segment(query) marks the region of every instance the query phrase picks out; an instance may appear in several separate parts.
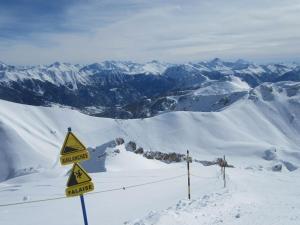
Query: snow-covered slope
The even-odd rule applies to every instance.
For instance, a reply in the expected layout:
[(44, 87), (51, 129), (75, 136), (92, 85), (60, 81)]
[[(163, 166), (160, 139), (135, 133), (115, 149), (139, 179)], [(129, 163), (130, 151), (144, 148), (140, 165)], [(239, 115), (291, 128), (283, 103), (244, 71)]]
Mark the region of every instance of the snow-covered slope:
[[(242, 98), (218, 112), (173, 112), (146, 119), (120, 120), (91, 117), (69, 108), (28, 106), (0, 100), (0, 200), (0, 224), (11, 225), (30, 225), (34, 224), (53, 225), (82, 225), (80, 202), (78, 198), (63, 198), (70, 166), (61, 166), (58, 161), (59, 153), (68, 127), (72, 127), (73, 131), (89, 149), (92, 159), (81, 164), (89, 171), (95, 185), (95, 191), (85, 195), (89, 224), (120, 225), (154, 225), (233, 224), (296, 225), (300, 223), (299, 212), (300, 206), (297, 198), (300, 194), (299, 187), (300, 145), (300, 82), (281, 82), (276, 84), (265, 83), (251, 90)], [(154, 160), (149, 160), (125, 149), (124, 145), (115, 146), (113, 140), (117, 137), (122, 137), (127, 141), (134, 141), (145, 150), (185, 153), (188, 148), (194, 160), (212, 160), (225, 154), (229, 163), (236, 167), (226, 169), (227, 188), (224, 189), (219, 167), (205, 167), (195, 161), (191, 165), (191, 201), (186, 200), (187, 190), (186, 163), (167, 164)], [(199, 94), (213, 93), (220, 88), (208, 88)], [(272, 171), (276, 165), (282, 165), (281, 173)], [(237, 90), (241, 91), (248, 87), (238, 82)], [(226, 92), (226, 87), (221, 93)]]
[[(163, 210), (153, 210), (145, 215), (140, 219), (134, 219), (127, 223), (129, 225), (196, 225), (203, 224), (210, 225), (214, 224), (219, 225), (237, 225), (241, 224), (246, 225), (258, 224), (263, 225), (295, 225), (299, 224), (300, 219), (298, 215), (300, 206), (298, 199), (294, 196), (299, 194), (299, 171), (292, 173), (278, 173), (263, 171), (257, 171), (238, 169), (229, 169), (227, 173), (228, 188), (216, 190), (215, 187), (218, 187), (220, 178), (213, 179), (214, 169), (194, 168), (191, 171), (200, 172), (201, 176), (192, 176), (193, 185), (192, 190), (194, 196), (191, 200), (181, 199)], [(196, 190), (198, 183), (203, 183), (200, 188)], [(209, 183), (212, 179), (215, 183)]]
[(243, 82), (240, 78), (232, 76), (225, 81), (213, 82), (212, 82), (205, 84), (206, 85), (202, 87), (195, 91), (194, 90), (194, 95), (214, 95), (227, 94), (235, 92), (247, 91), (251, 89), (250, 88), (249, 85), (245, 82)]
[(175, 96), (168, 96), (169, 99), (174, 101), (173, 105), (173, 111), (186, 111), (207, 112), (216, 111), (225, 109), (229, 105), (230, 105), (244, 97), (248, 92), (251, 89), (247, 83), (242, 81), (239, 77), (229, 76), (228, 80), (222, 81), (212, 81), (204, 83), (201, 87), (183, 94)]
[[(299, 188), (299, 181), (300, 175), (299, 170), (291, 172), (284, 170), (279, 173), (273, 172), (261, 167), (253, 168), (238, 167), (226, 169), (227, 188), (223, 188), (222, 177), (218, 166), (205, 167), (196, 163), (191, 163), (191, 200), (187, 200), (187, 187), (186, 166), (183, 162), (164, 166), (158, 169), (145, 170), (139, 169), (128, 171), (109, 172), (91, 174), (95, 187), (95, 191), (84, 195), (89, 224), (118, 225), (197, 225), (202, 224), (233, 225), (237, 224), (250, 225), (254, 224), (273, 225), (298, 225), (300, 221), (299, 214), (300, 205), (297, 197), (300, 193)], [(25, 225), (39, 224), (48, 225), (58, 224), (63, 225), (82, 225), (83, 221), (79, 197), (63, 198), (67, 180), (67, 176), (58, 177), (48, 172), (46, 173), (37, 173), (16, 178), (0, 183), (0, 196), (1, 200), (0, 209), (1, 224), (10, 225), (20, 224)], [(56, 200), (30, 203), (32, 201), (49, 198)], [(4, 206), (8, 203), (20, 202), (25, 204)], [(234, 164), (237, 159), (233, 159)]]
[[(61, 145), (68, 127), (72, 127), (73, 130), (87, 146), (95, 148), (113, 140), (118, 137), (123, 137), (127, 141), (132, 140), (147, 150), (157, 150), (165, 152), (170, 152), (174, 151), (184, 153), (188, 149), (196, 156), (201, 159), (212, 159), (224, 154), (234, 158), (240, 158), (239, 163), (255, 164), (266, 163), (270, 166), (277, 162), (286, 161), (298, 166), (300, 162), (299, 144), (300, 122), (299, 118), (300, 112), (300, 83), (284, 82), (275, 84), (264, 84), (251, 91), (249, 95), (231, 105), (223, 111), (203, 113), (197, 112), (176, 112), (163, 114), (154, 118), (129, 120), (119, 120), (91, 117), (70, 109), (55, 107), (38, 107), (18, 104), (4, 101), (0, 101), (0, 127), (2, 144), (0, 148), (1, 168), (1, 180), (16, 176), (22, 172), (35, 171), (41, 168), (49, 168), (57, 166), (57, 161)], [(276, 160), (266, 162), (263, 158), (265, 152), (276, 148)]]

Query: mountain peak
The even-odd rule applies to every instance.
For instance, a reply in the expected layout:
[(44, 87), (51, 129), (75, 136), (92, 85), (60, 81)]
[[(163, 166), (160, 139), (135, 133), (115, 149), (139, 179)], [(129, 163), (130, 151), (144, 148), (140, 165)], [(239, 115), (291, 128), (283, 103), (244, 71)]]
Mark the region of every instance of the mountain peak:
[(0, 70), (4, 70), (8, 68), (9, 67), (11, 67), (5, 63), (1, 61), (0, 62)]
[(160, 61), (156, 60), (152, 60), (148, 62), (145, 64), (149, 63), (156, 64), (162, 64)]
[(222, 63), (223, 61), (219, 58), (213, 58), (215, 59), (211, 60), (211, 63)]
[(243, 59), (239, 59), (235, 61), (236, 64), (240, 64), (245, 65), (246, 64), (250, 64), (250, 62)]

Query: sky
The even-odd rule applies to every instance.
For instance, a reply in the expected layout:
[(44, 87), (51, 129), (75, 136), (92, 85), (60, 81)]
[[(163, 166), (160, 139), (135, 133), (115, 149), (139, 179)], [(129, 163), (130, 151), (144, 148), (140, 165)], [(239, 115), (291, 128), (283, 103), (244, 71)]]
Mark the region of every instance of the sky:
[(182, 62), (207, 60), (217, 57), (227, 60), (235, 60), (239, 58), (261, 63), (268, 62), (300, 62), (300, 0), (294, 0), (53, 0), (49, 1), (41, 0), (0, 0), (0, 61), (11, 64), (25, 65), (48, 64), (57, 61), (76, 63), (90, 63), (108, 60), (129, 60), (139, 62), (158, 60), (168, 62)]

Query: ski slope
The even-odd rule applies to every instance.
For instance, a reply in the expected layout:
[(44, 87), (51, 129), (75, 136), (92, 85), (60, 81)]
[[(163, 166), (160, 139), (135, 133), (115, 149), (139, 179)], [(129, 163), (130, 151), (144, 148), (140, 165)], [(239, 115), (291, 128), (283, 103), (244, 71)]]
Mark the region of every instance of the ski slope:
[[(240, 167), (227, 170), (227, 187), (224, 189), (219, 167), (205, 167), (195, 163), (191, 163), (191, 201), (187, 200), (187, 188), (186, 165), (181, 163), (164, 166), (158, 169), (153, 169), (96, 173), (91, 174), (95, 187), (95, 191), (85, 195), (85, 202), (90, 225), (102, 224), (107, 225), (170, 225), (223, 224), (227, 225), (238, 224), (251, 225), (255, 224), (274, 225), (297, 225), (300, 221), (299, 215), (300, 205), (298, 198), (300, 194), (299, 171), (290, 172), (285, 170), (280, 173), (272, 172), (264, 168), (256, 169), (247, 169)], [(83, 225), (83, 221), (79, 197), (63, 198), (67, 177), (57, 177), (50, 173), (43, 172), (14, 178), (0, 184), (0, 196), (1, 200), (0, 209), (1, 224), (10, 225), (20, 224), (25, 225), (39, 224), (48, 225)], [(32, 203), (30, 201), (59, 197), (59, 199)], [(26, 204), (5, 206), (5, 203), (12, 203), (19, 202)]]
[(17, 175), (25, 169), (37, 170), (41, 168), (47, 169), (60, 166), (57, 162), (62, 144), (68, 127), (70, 127), (87, 146), (94, 148), (122, 136), (127, 141), (134, 141), (146, 150), (185, 153), (188, 148), (199, 159), (212, 159), (226, 154), (230, 157), (239, 159), (238, 163), (266, 163), (262, 158), (266, 150), (275, 149), (278, 160), (288, 161), (299, 166), (299, 139), (300, 123), (299, 119), (300, 111), (300, 97), (298, 93), (299, 83), (264, 84), (251, 91), (247, 97), (233, 104), (221, 112), (175, 112), (163, 114), (153, 118), (129, 120), (119, 120), (91, 117), (70, 109), (55, 107), (40, 107), (18, 104), (4, 101), (0, 101), (0, 139), (2, 144), (0, 153), (1, 165), (0, 181)]
[[(295, 180), (299, 180), (299, 172), (291, 173), (278, 173), (262, 171), (254, 171), (235, 169), (227, 172), (228, 185), (226, 189), (216, 188), (219, 184), (217, 178), (214, 184), (206, 182), (210, 178), (203, 179), (203, 177), (192, 177), (192, 183), (196, 188), (199, 183), (203, 183), (199, 190), (192, 189), (192, 193), (196, 191), (196, 196), (190, 201), (186, 199), (181, 199), (175, 204), (163, 210), (152, 211), (140, 219), (131, 220), (127, 225), (195, 225), (201, 224), (206, 225), (218, 224), (235, 225), (241, 224), (246, 225), (284, 225), (294, 225), (299, 224), (300, 220), (299, 214), (300, 206), (299, 200), (295, 196), (299, 195), (300, 184)], [(207, 170), (206, 174), (212, 174), (212, 171)], [(203, 168), (198, 168), (203, 172)], [(197, 167), (192, 169), (197, 170)]]
[[(90, 224), (117, 225), (121, 224), (140, 225), (157, 224), (239, 224), (299, 224), (299, 202), (295, 196), (300, 196), (299, 186), (300, 144), (299, 138), (300, 130), (300, 83), (284, 82), (275, 84), (266, 83), (251, 90), (245, 97), (219, 112), (175, 112), (163, 114), (152, 118), (129, 120), (119, 120), (91, 117), (71, 109), (56, 107), (39, 107), (0, 101), (0, 182), (0, 224), (10, 225), (55, 224), (63, 225), (72, 224), (82, 224), (82, 216), (78, 198), (64, 199), (64, 192), (69, 166), (62, 167), (58, 161), (60, 149), (69, 126), (72, 130), (90, 150), (91, 160), (82, 164), (90, 172), (95, 184), (95, 193), (86, 196)], [(116, 146), (110, 145), (116, 137), (123, 137), (127, 143), (130, 139), (146, 150), (184, 153), (189, 149), (193, 158), (201, 160), (212, 160), (223, 155), (236, 167), (228, 170), (228, 187), (224, 190), (218, 167), (205, 167), (197, 163), (192, 164), (192, 202), (186, 202), (186, 167), (185, 163), (167, 164), (154, 160), (149, 160), (126, 150), (124, 145)], [(17, 205), (4, 206), (8, 203), (25, 202), (50, 198), (60, 198), (55, 200)], [(282, 165), (282, 172), (273, 172), (272, 168), (278, 164)], [(104, 159), (100, 157), (104, 152), (109, 153)]]

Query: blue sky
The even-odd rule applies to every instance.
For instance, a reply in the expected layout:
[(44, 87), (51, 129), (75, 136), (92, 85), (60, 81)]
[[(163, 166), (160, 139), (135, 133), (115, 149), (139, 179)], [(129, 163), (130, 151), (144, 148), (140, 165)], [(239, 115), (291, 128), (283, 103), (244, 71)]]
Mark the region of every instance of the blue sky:
[(300, 0), (211, 0), (207, 1), (201, 0), (86, 0), (0, 0), (0, 60), (12, 64), (38, 64), (59, 61), (78, 63), (89, 63), (106, 60), (131, 60), (141, 62), (149, 61), (153, 59), (171, 62), (199, 61), (218, 57), (229, 60), (240, 58), (258, 62), (300, 61)]

